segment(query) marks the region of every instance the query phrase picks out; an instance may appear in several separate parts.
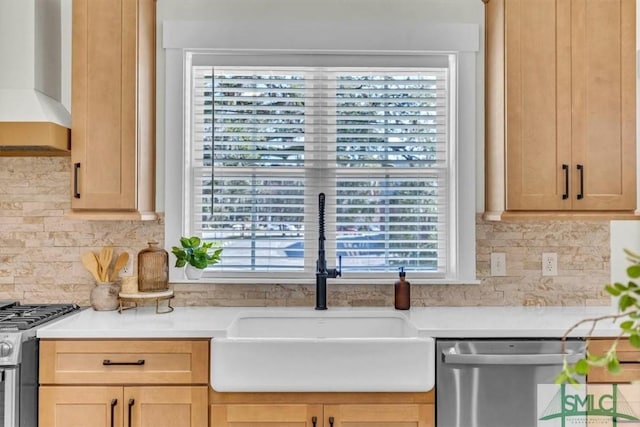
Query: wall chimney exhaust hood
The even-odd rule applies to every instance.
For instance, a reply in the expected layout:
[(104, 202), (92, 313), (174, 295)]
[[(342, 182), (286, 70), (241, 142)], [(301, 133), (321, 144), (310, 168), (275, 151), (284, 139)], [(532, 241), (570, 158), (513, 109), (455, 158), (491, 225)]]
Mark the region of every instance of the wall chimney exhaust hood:
[(0, 57), (4, 63), (0, 70), (0, 156), (49, 155), (69, 155), (71, 118), (68, 109), (62, 104), (63, 86), (62, 66), (63, 36), (63, 18), (61, 0), (0, 0)]

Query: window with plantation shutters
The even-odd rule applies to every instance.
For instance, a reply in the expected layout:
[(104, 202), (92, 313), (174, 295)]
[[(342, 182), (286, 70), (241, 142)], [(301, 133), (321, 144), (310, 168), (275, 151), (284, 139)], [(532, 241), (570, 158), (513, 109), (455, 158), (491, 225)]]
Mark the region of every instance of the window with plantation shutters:
[(451, 142), (452, 79), (449, 66), (421, 67), (225, 66), (191, 65), (188, 91), (189, 187), (188, 232), (221, 243), (224, 249), (221, 262), (210, 269), (223, 274), (260, 277), (268, 272), (283, 277), (308, 277), (314, 274), (318, 243), (318, 193), (326, 193), (326, 246), (330, 267), (334, 258), (341, 257), (344, 274), (365, 277), (367, 273), (397, 272), (399, 267), (431, 277), (443, 277), (450, 266), (452, 153)]
[[(165, 249), (170, 249), (183, 236), (199, 236), (223, 246), (220, 262), (207, 268), (199, 283), (226, 284), (314, 285), (319, 243), (319, 193), (325, 193), (324, 231), (327, 268), (334, 268), (342, 259), (343, 274), (330, 285), (392, 284), (398, 278), (398, 269), (404, 266), (411, 284), (477, 284), (476, 237), (477, 213), (483, 211), (483, 138), (481, 25), (470, 22), (441, 22), (440, 4), (416, 1), (398, 8), (383, 0), (363, 15), (357, 5), (311, 1), (300, 9), (295, 1), (281, 0), (281, 8), (264, 8), (250, 17), (240, 3), (232, 1), (222, 9), (211, 6), (185, 11), (184, 19), (163, 19), (159, 63), (165, 66), (160, 78), (158, 148), (166, 160), (158, 163), (158, 176), (163, 179), (156, 197), (165, 214)], [(306, 288), (283, 286), (283, 305), (308, 298)], [(170, 265), (169, 276), (172, 283), (190, 283), (182, 268)]]

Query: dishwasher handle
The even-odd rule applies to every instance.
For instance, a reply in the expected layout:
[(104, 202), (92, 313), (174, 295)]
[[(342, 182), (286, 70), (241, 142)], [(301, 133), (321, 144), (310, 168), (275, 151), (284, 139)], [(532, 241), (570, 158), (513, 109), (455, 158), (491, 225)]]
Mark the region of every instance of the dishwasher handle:
[(532, 354), (461, 354), (456, 352), (453, 347), (448, 350), (442, 352), (442, 363), (449, 364), (478, 365), (562, 365), (564, 361), (572, 364), (586, 357), (581, 353), (576, 353), (569, 351), (565, 354), (552, 353)]

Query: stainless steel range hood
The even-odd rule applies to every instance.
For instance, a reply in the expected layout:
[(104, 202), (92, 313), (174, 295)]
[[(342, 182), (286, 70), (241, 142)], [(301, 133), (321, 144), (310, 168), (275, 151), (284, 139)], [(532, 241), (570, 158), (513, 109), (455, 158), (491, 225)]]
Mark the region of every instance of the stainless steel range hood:
[(69, 112), (62, 103), (63, 85), (62, 71), (63, 25), (62, 0), (0, 0), (0, 56), (5, 64), (0, 69), (0, 156), (17, 155), (69, 155), (71, 118)]

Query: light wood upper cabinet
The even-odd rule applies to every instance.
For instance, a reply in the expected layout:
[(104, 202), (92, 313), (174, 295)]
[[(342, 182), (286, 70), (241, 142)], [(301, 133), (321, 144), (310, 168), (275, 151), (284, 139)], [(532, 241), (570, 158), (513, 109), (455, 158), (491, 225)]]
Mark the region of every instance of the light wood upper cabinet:
[(504, 211), (632, 211), (636, 208), (635, 161), (635, 0), (488, 0), (486, 8), (486, 77), (487, 81), (486, 100), (487, 192), (485, 217), (498, 220)]
[(155, 167), (155, 0), (73, 0), (72, 73), (72, 208), (75, 213), (93, 214), (105, 216), (105, 211), (114, 217), (150, 219), (155, 217), (154, 171)]
[(636, 0), (573, 0), (571, 4), (572, 114), (572, 151), (574, 168), (583, 164), (583, 183), (580, 182), (580, 173), (575, 176), (572, 195), (584, 194), (582, 199), (572, 198), (574, 208), (604, 210), (632, 210), (636, 208), (636, 109), (635, 40)]
[(563, 172), (557, 164), (569, 164), (571, 157), (570, 134), (571, 130), (570, 117), (560, 120), (560, 116), (570, 111), (570, 57), (566, 50), (569, 25), (556, 27), (552, 24), (563, 15), (568, 14), (568, 10), (556, 11), (556, 0), (507, 0), (504, 7), (505, 45), (505, 92), (506, 104), (507, 206), (507, 210), (534, 209), (567, 209), (571, 204), (569, 199), (563, 199)]

